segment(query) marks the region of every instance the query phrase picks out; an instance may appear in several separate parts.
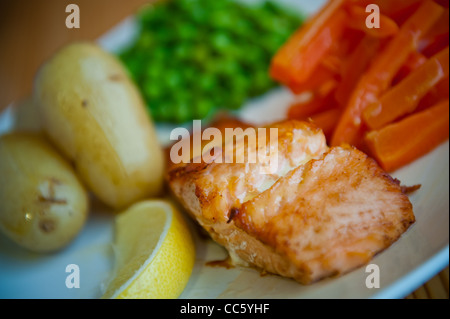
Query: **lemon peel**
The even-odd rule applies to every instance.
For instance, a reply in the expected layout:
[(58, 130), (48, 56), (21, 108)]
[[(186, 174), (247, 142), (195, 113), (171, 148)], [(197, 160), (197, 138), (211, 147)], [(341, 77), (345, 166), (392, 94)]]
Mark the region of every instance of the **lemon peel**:
[(183, 291), (189, 280), (195, 261), (195, 246), (188, 226), (182, 215), (173, 204), (165, 200), (149, 200), (136, 203), (116, 217), (116, 236), (114, 244), (115, 256), (115, 273), (108, 286), (103, 298), (151, 299), (170, 299), (177, 298)]

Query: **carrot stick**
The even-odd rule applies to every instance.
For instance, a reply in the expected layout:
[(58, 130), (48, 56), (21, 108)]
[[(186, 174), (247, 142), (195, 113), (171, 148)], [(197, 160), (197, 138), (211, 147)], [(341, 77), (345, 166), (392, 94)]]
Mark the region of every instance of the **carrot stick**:
[(292, 82), (288, 85), (290, 89), (293, 93), (298, 94), (305, 92), (311, 91), (315, 91), (326, 82), (331, 81), (336, 81), (336, 74), (326, 67), (321, 65), (319, 65), (310, 80), (300, 84)]
[(315, 69), (308, 80), (300, 83), (293, 81), (287, 85), (295, 94), (298, 94), (305, 91), (315, 91), (325, 83), (330, 83), (338, 81), (342, 78), (343, 66), (349, 55), (353, 51), (364, 35), (360, 32), (349, 29), (345, 29), (345, 37), (344, 37), (338, 41), (333, 43), (330, 49), (322, 58), (319, 64)]
[(335, 106), (335, 103), (332, 98), (332, 93), (324, 96), (315, 96), (309, 101), (293, 104), (289, 109), (287, 115), (289, 119), (304, 120), (316, 113), (321, 112)]
[(449, 101), (445, 100), (431, 108), (416, 114), (410, 116), (399, 122), (391, 124), (379, 130), (368, 133), (365, 139), (368, 147), (372, 156), (376, 158), (382, 168), (389, 172), (397, 169), (407, 164), (424, 155), (449, 138)]
[(442, 34), (435, 37), (432, 42), (429, 43), (422, 51), (423, 55), (427, 57), (430, 57), (434, 55), (449, 45), (449, 32)]
[(449, 7), (449, 1), (447, 0), (434, 0), (442, 6), (448, 9)]
[(345, 63), (343, 69), (343, 77), (336, 91), (335, 96), (340, 105), (346, 105), (353, 89), (364, 72), (365, 72), (373, 58), (377, 53), (380, 46), (380, 40), (369, 36), (363, 38)]
[(387, 16), (395, 21), (398, 25), (402, 24), (407, 20), (410, 15), (414, 13), (417, 9), (425, 0), (376, 0), (378, 1), (370, 0), (348, 0), (346, 4), (349, 6), (356, 5), (365, 8), (370, 4), (377, 4), (379, 7), (382, 14)]
[(381, 0), (380, 4), (380, 8), (382, 8), (382, 12), (387, 15), (392, 19), (397, 22), (398, 25), (400, 25), (407, 21), (410, 16), (423, 4), (424, 0), (393, 0), (395, 1), (389, 0)]
[(401, 68), (393, 80), (392, 86), (393, 85), (395, 85), (399, 83), (415, 70), (419, 68), (422, 65), (428, 60), (426, 56), (419, 52), (415, 51), (412, 51), (407, 60), (403, 66)]
[(396, 86), (389, 90), (381, 97), (379, 101), (368, 106), (363, 113), (364, 120), (370, 129), (378, 129), (388, 124), (402, 116), (414, 111), (418, 105), (420, 101), (436, 84), (449, 75), (449, 48), (447, 47), (412, 73)]
[(310, 120), (323, 130), (324, 133), (327, 138), (330, 137), (334, 130), (339, 120), (339, 118), (342, 112), (340, 109), (334, 108), (329, 110), (318, 113), (311, 116), (310, 115)]
[(449, 11), (450, 10), (446, 9), (439, 19), (434, 25), (432, 29), (425, 35), (421, 41), (420, 47), (421, 51), (425, 56), (430, 57), (434, 55), (449, 45)]
[(380, 20), (380, 28), (368, 28), (366, 24), (366, 20), (368, 16), (366, 10), (361, 7), (357, 6), (351, 6), (347, 9), (349, 14), (348, 27), (365, 32), (366, 34), (376, 38), (384, 38), (392, 36), (396, 34), (400, 30), (396, 22), (384, 14), (380, 14), (379, 18)]
[(272, 60), (270, 68), (270, 73), (272, 78), (286, 84), (293, 82), (301, 83), (308, 79), (311, 74), (320, 61), (322, 56), (329, 50), (332, 44), (340, 35), (344, 28), (345, 13), (340, 9), (345, 0), (334, 0), (328, 2), (326, 6), (313, 18), (305, 23), (287, 42), (277, 53)]
[(313, 114), (319, 111), (323, 108), (325, 104), (323, 99), (312, 98), (310, 101), (305, 102), (301, 103), (297, 103), (290, 106), (288, 110), (287, 117), (290, 119), (303, 120), (307, 118)]
[(362, 77), (358, 83), (342, 116), (333, 135), (331, 145), (339, 145), (343, 143), (351, 144), (357, 147), (361, 145), (363, 132), (362, 113), (367, 106), (376, 101), (380, 94), (386, 90), (401, 67), (405, 62), (411, 52), (417, 48), (418, 41), (422, 35), (428, 31), (444, 11), (442, 7), (432, 1), (428, 0), (421, 5), (416, 11), (402, 26), (399, 32), (373, 62), (366, 73)]
[(449, 77), (447, 77), (447, 78), (443, 80), (436, 85), (436, 90), (438, 95), (439, 93), (439, 96), (444, 97), (448, 99), (449, 97)]
[(415, 111), (416, 112), (420, 112), (436, 104), (440, 101), (444, 99), (449, 99), (449, 77), (446, 77), (446, 78), (442, 80), (423, 98), (422, 99), (419, 104)]
[(344, 11), (338, 11), (320, 31), (314, 39), (301, 51), (293, 57), (291, 68), (291, 80), (299, 83), (306, 82), (313, 73), (317, 66), (321, 63), (322, 59), (332, 47), (334, 42), (337, 41), (343, 32), (346, 18)]

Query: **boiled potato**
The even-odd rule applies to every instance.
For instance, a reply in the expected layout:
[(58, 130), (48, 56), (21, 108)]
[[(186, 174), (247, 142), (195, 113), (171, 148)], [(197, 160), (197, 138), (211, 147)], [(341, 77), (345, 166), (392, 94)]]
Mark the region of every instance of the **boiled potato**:
[(8, 237), (20, 245), (33, 251), (42, 252), (54, 251), (68, 244), (79, 232), (86, 220), (88, 208), (88, 199), (86, 191), (76, 176), (72, 168), (52, 146), (41, 136), (30, 133), (11, 133), (0, 137), (0, 174), (1, 178), (0, 189), (0, 230)]
[(141, 97), (135, 85), (129, 78), (124, 68), (118, 60), (95, 45), (87, 43), (76, 43), (63, 48), (41, 68), (35, 80), (34, 93), (44, 130), (61, 151), (74, 163), (77, 172), (92, 192), (105, 203), (114, 208), (121, 208), (129, 205), (138, 200), (159, 194), (162, 188), (163, 178), (163, 155), (152, 123), (146, 111)]

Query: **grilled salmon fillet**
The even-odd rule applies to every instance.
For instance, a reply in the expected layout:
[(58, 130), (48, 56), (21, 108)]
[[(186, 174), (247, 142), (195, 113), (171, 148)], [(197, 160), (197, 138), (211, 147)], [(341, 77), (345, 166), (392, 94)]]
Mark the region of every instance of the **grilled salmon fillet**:
[[(249, 164), (203, 162), (177, 165), (168, 170), (167, 179), (171, 191), (191, 215), (211, 236), (214, 240), (225, 247), (235, 263), (261, 268), (268, 272), (292, 278), (303, 284), (308, 284), (329, 276), (346, 273), (366, 263), (376, 254), (387, 248), (401, 236), (415, 220), (411, 204), (398, 182), (385, 173), (375, 162), (363, 153), (349, 146), (328, 148), (323, 133), (312, 124), (298, 121), (286, 121), (273, 126), (278, 129), (278, 160), (276, 170), (271, 174), (260, 174), (261, 162)], [(242, 147), (237, 139), (236, 143), (235, 148)]]

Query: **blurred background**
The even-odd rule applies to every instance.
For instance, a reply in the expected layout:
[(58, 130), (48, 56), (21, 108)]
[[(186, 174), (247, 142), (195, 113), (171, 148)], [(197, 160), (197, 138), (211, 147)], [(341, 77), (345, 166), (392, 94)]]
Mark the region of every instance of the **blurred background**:
[(126, 17), (142, 8), (137, 15), (138, 38), (128, 49), (118, 53), (141, 91), (149, 111), (156, 122), (185, 123), (194, 119), (211, 118), (220, 108), (231, 111), (239, 109), (250, 98), (262, 95), (277, 85), (268, 75), (268, 66), (272, 57), (278, 49), (302, 23), (302, 15), (270, 2), (261, 2), (256, 6), (247, 6), (228, 0), (202, 1), (181, 0), (169, 1), (154, 7), (148, 5), (155, 1), (142, 0), (120, 1), (116, 0), (76, 1), (80, 11), (80, 29), (70, 29), (65, 26), (67, 15), (66, 6), (72, 2), (68, 0), (16, 1), (2, 1), (0, 13), (0, 37), (3, 46), (0, 54), (1, 72), (0, 84), (1, 108), (30, 94), (33, 77), (41, 63), (64, 44), (78, 40), (94, 40)]
[[(77, 40), (94, 40), (123, 19), (133, 13), (140, 7), (152, 0), (69, 0), (1, 0), (0, 5), (0, 38), (1, 42), (0, 59), (0, 109), (3, 109), (12, 102), (27, 97), (31, 91), (33, 77), (40, 64), (60, 47), (65, 44)], [(80, 19), (81, 29), (68, 29), (65, 25), (65, 20), (69, 13), (65, 13), (66, 5), (76, 3), (80, 8)]]
[[(34, 76), (41, 63), (51, 56), (57, 49), (67, 43), (78, 40), (95, 40), (125, 18), (136, 12), (140, 7), (154, 1), (148, 0), (43, 0), (36, 1), (27, 0), (1, 0), (0, 5), (0, 111), (13, 102), (21, 100), (30, 95)], [(448, 267), (408, 297), (421, 299), (438, 298), (448, 298), (449, 269)], [(65, 21), (68, 14), (64, 11), (69, 3), (76, 3), (80, 9), (80, 19), (81, 29), (68, 29), (65, 25)]]

